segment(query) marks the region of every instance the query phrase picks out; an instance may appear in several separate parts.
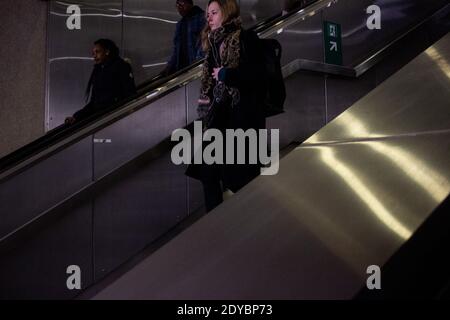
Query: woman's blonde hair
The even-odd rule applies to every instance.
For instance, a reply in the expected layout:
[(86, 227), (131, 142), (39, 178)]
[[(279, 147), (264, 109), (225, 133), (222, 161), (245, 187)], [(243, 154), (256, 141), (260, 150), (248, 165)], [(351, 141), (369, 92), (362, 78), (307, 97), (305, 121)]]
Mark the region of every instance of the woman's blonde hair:
[[(223, 25), (236, 18), (240, 17), (240, 11), (239, 6), (235, 0), (209, 0), (207, 5), (206, 12), (207, 16), (208, 8), (212, 2), (216, 2), (219, 6), (221, 10), (223, 18), (222, 25)], [(208, 34), (210, 33), (211, 29), (207, 22), (201, 34), (201, 41), (203, 50), (206, 52), (209, 48)]]

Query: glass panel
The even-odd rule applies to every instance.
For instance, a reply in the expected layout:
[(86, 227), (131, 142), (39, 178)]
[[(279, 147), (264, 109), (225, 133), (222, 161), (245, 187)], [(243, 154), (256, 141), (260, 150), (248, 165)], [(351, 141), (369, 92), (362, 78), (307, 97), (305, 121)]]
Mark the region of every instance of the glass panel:
[[(48, 53), (49, 63), (48, 100), (48, 129), (52, 129), (64, 123), (64, 119), (83, 107), (86, 103), (85, 92), (93, 66), (92, 53), (93, 42), (100, 38), (108, 38), (114, 41), (120, 48), (122, 41), (122, 20), (121, 16), (122, 0), (116, 0), (110, 1), (86, 0), (84, 1), (72, 1), (68, 3), (56, 1), (51, 1), (48, 25)], [(67, 24), (74, 21), (67, 12), (70, 5), (78, 5), (81, 13), (79, 29), (70, 30)]]

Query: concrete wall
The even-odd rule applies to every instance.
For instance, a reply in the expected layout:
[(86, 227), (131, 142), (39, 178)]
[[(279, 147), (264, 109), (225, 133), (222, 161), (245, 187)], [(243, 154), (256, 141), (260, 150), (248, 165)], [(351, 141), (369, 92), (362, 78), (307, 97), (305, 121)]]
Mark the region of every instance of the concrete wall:
[(45, 101), (46, 45), (47, 1), (37, 0), (1, 0), (0, 5), (0, 62), (0, 158), (40, 136), (44, 134)]

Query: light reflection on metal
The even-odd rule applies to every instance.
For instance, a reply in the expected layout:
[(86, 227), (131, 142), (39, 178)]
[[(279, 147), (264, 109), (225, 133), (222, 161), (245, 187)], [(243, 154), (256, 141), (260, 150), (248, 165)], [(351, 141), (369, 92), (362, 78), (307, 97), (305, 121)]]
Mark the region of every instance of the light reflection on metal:
[[(360, 266), (368, 261), (372, 261), (376, 258), (371, 250), (367, 250), (367, 247), (357, 238), (341, 223), (335, 220), (334, 215), (330, 215), (328, 211), (320, 207), (314, 202), (310, 196), (306, 197), (299, 197), (297, 193), (287, 184), (273, 182), (270, 178), (265, 181), (268, 190), (274, 191), (265, 196), (272, 197), (272, 201), (277, 203), (277, 208), (282, 208), (303, 225), (306, 226), (308, 231), (314, 234), (317, 239), (334, 254), (342, 259), (357, 273), (361, 271)], [(273, 197), (272, 194), (285, 195), (282, 202), (279, 197)]]
[(145, 68), (160, 66), (165, 65), (168, 63), (166, 62), (159, 62), (161, 63), (157, 63), (142, 65), (143, 68)]
[(428, 48), (425, 52), (427, 55), (429, 57), (437, 64), (439, 68), (446, 77), (450, 79), (450, 65), (448, 61), (445, 58), (436, 48), (432, 46), (433, 47)]
[(368, 207), (375, 215), (383, 223), (400, 237), (406, 241), (412, 234), (412, 230), (403, 224), (388, 210), (384, 206), (380, 201), (352, 169), (336, 158), (332, 150), (327, 147), (320, 147), (322, 161), (341, 177), (345, 182), (353, 191)]
[(91, 57), (82, 57), (70, 56), (67, 56), (63, 57), (58, 57), (49, 59), (50, 62), (60, 61), (69, 60), (86, 60), (91, 61), (95, 60)]
[(413, 154), (399, 147), (390, 146), (383, 142), (375, 141), (377, 142), (371, 142), (368, 146), (377, 152), (388, 158), (408, 177), (424, 190), (436, 203), (440, 203), (447, 195), (450, 188), (450, 184), (448, 180), (437, 172), (430, 168)]
[(349, 37), (354, 34), (360, 33), (360, 32), (365, 30), (367, 27), (366, 23), (363, 23), (357, 26), (352, 29), (348, 30), (347, 31), (342, 33), (342, 38), (346, 38)]
[[(368, 146), (378, 153), (392, 161), (394, 164), (419, 186), (437, 203), (441, 202), (447, 195), (448, 191), (450, 188), (450, 182), (443, 176), (431, 168), (424, 162), (417, 158), (417, 156), (399, 147), (390, 146), (382, 142), (371, 142)], [(345, 113), (337, 123), (345, 127), (350, 134), (359, 137), (372, 137), (368, 130), (361, 120), (349, 113)]]
[[(422, 188), (434, 202), (439, 203), (446, 197), (450, 188), (450, 182), (445, 177), (429, 166), (415, 155), (402, 148), (388, 145), (385, 141), (371, 141), (367, 146), (384, 157), (388, 159), (404, 173), (409, 178), (418, 186)], [(379, 134), (371, 133), (361, 120), (349, 112), (345, 112), (334, 122), (343, 127), (352, 137), (365, 138), (378, 138), (383, 136)], [(313, 136), (305, 142), (308, 144), (320, 143), (320, 133)]]
[[(140, 19), (144, 19), (158, 21), (172, 24), (176, 24), (177, 22), (178, 21), (164, 19), (160, 18), (145, 16), (136, 16), (119, 13), (117, 14), (110, 14), (90, 13), (83, 13), (79, 15), (82, 16), (96, 16), (103, 17), (120, 18), (125, 17), (123, 18)], [(51, 11), (50, 14), (58, 16), (68, 17), (71, 15), (69, 14), (64, 14)]]
[(312, 16), (324, 9), (329, 7), (333, 4), (337, 2), (332, 0), (320, 0), (314, 3), (313, 3), (307, 7), (300, 10), (291, 15), (288, 19), (280, 21), (273, 26), (266, 30), (258, 33), (258, 35), (263, 38), (270, 36), (274, 33), (281, 28), (286, 29), (300, 21), (304, 21), (306, 17)]
[[(49, 59), (50, 62), (60, 61), (71, 60), (80, 60), (93, 61), (94, 59), (90, 57), (81, 57), (71, 56), (68, 56), (64, 57), (58, 57)], [(165, 65), (168, 63), (166, 62), (159, 62), (161, 63), (147, 64), (141, 66), (144, 68), (146, 68), (160, 66)], [(130, 61), (126, 61), (129, 63), (130, 63)]]
[(160, 88), (159, 88), (155, 90), (146, 96), (146, 99), (150, 99), (158, 95), (160, 91)]
[(309, 35), (316, 34), (321, 34), (322, 32), (322, 30), (298, 30), (290, 29), (288, 30), (284, 30), (284, 32), (292, 34), (301, 34), (301, 35), (305, 34)]

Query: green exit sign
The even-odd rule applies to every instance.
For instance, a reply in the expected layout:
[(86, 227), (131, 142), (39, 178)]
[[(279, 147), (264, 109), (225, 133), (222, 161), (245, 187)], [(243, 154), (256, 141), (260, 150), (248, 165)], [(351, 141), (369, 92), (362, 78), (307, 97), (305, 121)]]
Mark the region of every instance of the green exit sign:
[(325, 62), (329, 64), (342, 65), (342, 50), (341, 31), (341, 27), (339, 24), (327, 21), (324, 21), (323, 32), (324, 36), (325, 56)]

